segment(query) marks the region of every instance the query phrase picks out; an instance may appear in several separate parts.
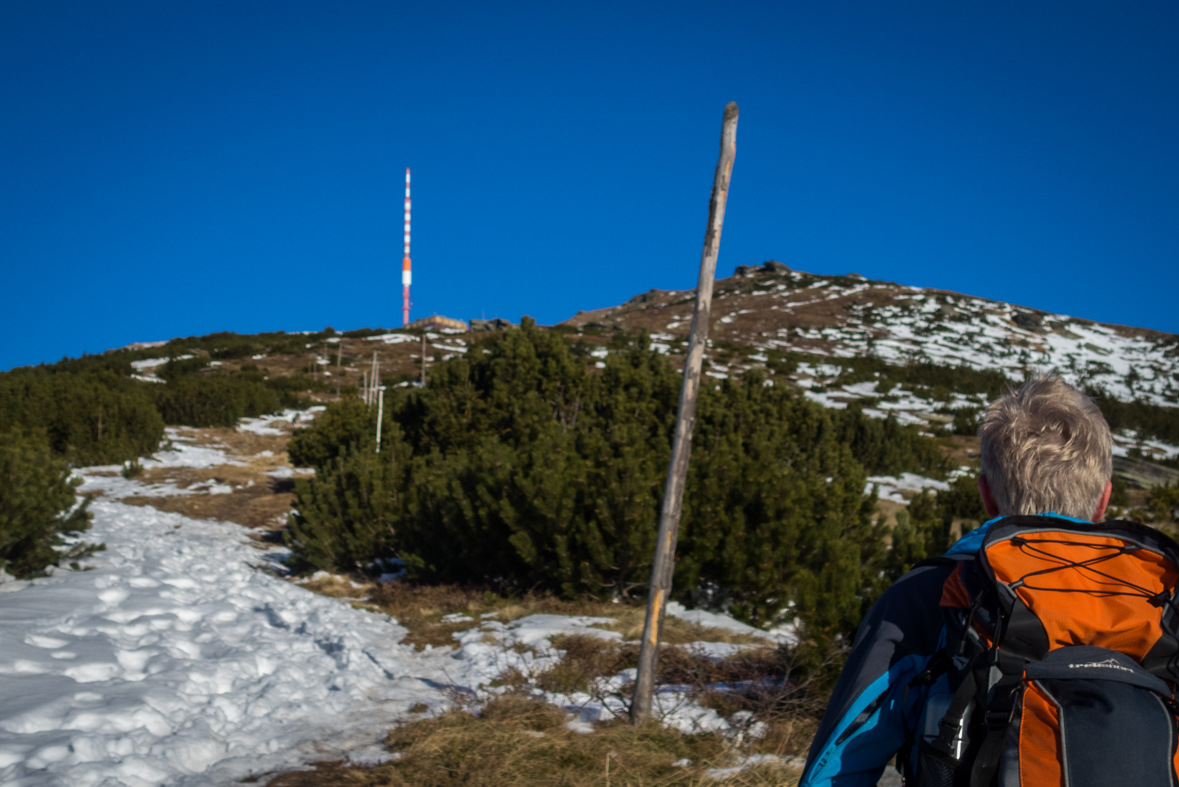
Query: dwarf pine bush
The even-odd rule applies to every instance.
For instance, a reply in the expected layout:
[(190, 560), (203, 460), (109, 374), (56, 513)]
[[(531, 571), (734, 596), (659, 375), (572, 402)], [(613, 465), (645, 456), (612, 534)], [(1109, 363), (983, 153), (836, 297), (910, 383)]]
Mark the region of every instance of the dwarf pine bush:
[[(325, 390), (327, 384), (305, 377), (267, 377), (251, 364), (232, 374), (210, 369), (207, 356), (183, 358), (173, 355), (158, 371), (164, 383), (135, 381), (130, 359), (152, 351), (138, 350), (72, 359), (0, 373), (0, 428), (43, 432), (52, 451), (75, 465), (118, 464), (154, 452), (164, 436), (164, 424), (194, 426), (233, 426), (239, 418), (257, 416), (287, 407), (305, 407), (309, 403), (303, 394), (310, 389)], [(215, 349), (228, 342), (224, 352), (235, 353), (249, 337), (221, 334), (198, 340), (176, 340), (182, 349), (189, 344), (207, 344)], [(304, 337), (278, 335), (278, 339), (289, 344)]]
[(0, 429), (40, 430), (53, 452), (78, 465), (118, 463), (154, 452), (164, 434), (164, 423), (154, 404), (149, 385), (134, 381), (100, 357), (88, 364), (85, 358), (50, 366), (16, 369), (0, 375)]
[(234, 426), (241, 417), (253, 417), (282, 409), (279, 394), (261, 382), (238, 376), (216, 376), (206, 377), (195, 374), (187, 374), (157, 387), (155, 401), (165, 423), (197, 427), (220, 426)]
[[(616, 342), (601, 371), (591, 369), (560, 333), (540, 330), (528, 322), (471, 346), (465, 356), (435, 365), (428, 388), (387, 391), (380, 453), (375, 446), (375, 411), (353, 398), (330, 406), (314, 425), (291, 440), (292, 462), (317, 468), (315, 478), (299, 481), (287, 539), (305, 568), (355, 570), (378, 558), (398, 557), (418, 580), (551, 589), (567, 597), (642, 595), (648, 582), (679, 394), (680, 374), (643, 339)], [(682, 597), (700, 596), (758, 624), (776, 619), (789, 604), (814, 625), (832, 631), (849, 631), (884, 580), (884, 535), (870, 519), (875, 501), (864, 493), (867, 471), (857, 452), (878, 465), (939, 470), (937, 445), (907, 428), (823, 409), (754, 373), (739, 381), (710, 382), (702, 387), (677, 558), (676, 587)]]
[(68, 465), (52, 453), (43, 435), (10, 431), (0, 434), (0, 567), (19, 578), (36, 575), (52, 564), (81, 557), (96, 549), (88, 546), (63, 551), (58, 550), (64, 536), (89, 529), (91, 516), (87, 509), (89, 499), (78, 506), (74, 491), (80, 481), (71, 478)]

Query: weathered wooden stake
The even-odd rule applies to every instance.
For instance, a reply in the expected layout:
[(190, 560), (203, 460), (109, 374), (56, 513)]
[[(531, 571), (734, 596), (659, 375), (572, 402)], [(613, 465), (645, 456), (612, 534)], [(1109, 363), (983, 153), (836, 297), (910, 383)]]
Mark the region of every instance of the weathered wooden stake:
[(378, 414), (376, 430), (376, 453), (380, 453), (381, 437), (381, 432), (383, 416), (383, 397), (384, 389), (382, 385), (381, 387), (378, 387)]
[(675, 551), (685, 483), (687, 474), (703, 356), (707, 341), (714, 277), (734, 157), (738, 109), (736, 102), (729, 102), (724, 109), (719, 156), (711, 196), (708, 222), (700, 265), (697, 292), (691, 327), (671, 456), (663, 501), (635, 687), (630, 710), (631, 723), (639, 724), (651, 718), (659, 644), (673, 577)]
[(367, 402), (370, 406), (375, 403), (376, 395), (376, 390), (378, 386), (379, 375), (379, 369), (377, 352), (374, 349), (371, 373), (369, 379), (369, 388)]

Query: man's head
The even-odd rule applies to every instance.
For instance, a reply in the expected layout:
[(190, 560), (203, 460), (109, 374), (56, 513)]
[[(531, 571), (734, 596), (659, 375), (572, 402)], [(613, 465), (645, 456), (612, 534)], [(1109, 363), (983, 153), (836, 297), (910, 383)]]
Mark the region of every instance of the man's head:
[(1083, 519), (1101, 519), (1108, 499), (1112, 472), (1112, 441), (1109, 426), (1097, 406), (1088, 398), (1054, 374), (1028, 380), (1018, 391), (1008, 393), (989, 406), (980, 428), (982, 476), (978, 486), (990, 515), (1033, 515), (1050, 511)]

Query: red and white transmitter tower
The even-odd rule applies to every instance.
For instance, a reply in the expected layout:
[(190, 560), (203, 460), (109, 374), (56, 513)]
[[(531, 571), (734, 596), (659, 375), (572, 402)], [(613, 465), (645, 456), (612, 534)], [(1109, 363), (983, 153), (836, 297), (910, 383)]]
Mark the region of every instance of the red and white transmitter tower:
[(406, 168), (405, 194), (404, 233), (404, 255), (402, 265), (403, 302), (403, 326), (408, 326), (410, 319), (410, 287), (412, 279), (410, 248), (411, 205), (410, 188), (410, 168)]

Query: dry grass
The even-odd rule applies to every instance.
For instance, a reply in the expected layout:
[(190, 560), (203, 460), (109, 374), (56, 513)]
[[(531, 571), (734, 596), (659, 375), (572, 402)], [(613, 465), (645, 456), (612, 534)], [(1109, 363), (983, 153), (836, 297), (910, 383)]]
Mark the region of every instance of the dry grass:
[[(626, 604), (586, 599), (573, 601), (561, 599), (550, 593), (528, 593), (519, 597), (505, 597), (485, 589), (450, 585), (428, 586), (396, 582), (379, 585), (369, 596), (369, 604), (394, 617), (410, 631), (405, 641), (421, 649), (428, 645), (436, 647), (454, 645), (453, 633), (474, 628), (484, 615), (506, 622), (535, 614), (552, 614), (609, 618), (613, 621), (595, 627), (622, 633), (624, 641), (638, 641), (642, 631), (645, 607), (641, 602)], [(685, 644), (702, 641), (757, 645), (766, 645), (767, 641), (758, 637), (722, 629), (697, 625), (677, 618), (666, 617), (662, 641), (669, 644)], [(474, 620), (445, 624), (442, 617), (461, 613)]]
[(555, 649), (565, 652), (557, 664), (536, 676), (535, 685), (544, 692), (567, 694), (592, 691), (595, 679), (617, 674), (623, 670), (636, 667), (638, 663), (638, 644), (622, 643), (593, 636), (580, 634), (554, 637), (552, 642)]
[(297, 583), (303, 588), (324, 596), (353, 600), (364, 599), (372, 590), (374, 586), (370, 583), (357, 586), (348, 578), (335, 575), (329, 575), (318, 579), (306, 580)]
[[(403, 787), (451, 787), (459, 785), (474, 787), (650, 787), (715, 784), (707, 775), (708, 768), (731, 766), (737, 755), (718, 734), (687, 735), (655, 723), (635, 727), (621, 722), (605, 726), (588, 735), (565, 728), (566, 714), (558, 708), (521, 696), (507, 695), (490, 702), (479, 717), (457, 710), (436, 718), (409, 723), (394, 729), (384, 741), (391, 751), (399, 753), (397, 761), (370, 768), (345, 766), (340, 763), (320, 763), (316, 770), (283, 774), (268, 782), (273, 787)], [(778, 787), (795, 784), (799, 775), (796, 767), (772, 763), (744, 769), (724, 782), (733, 787)], [(686, 768), (675, 763), (690, 760)]]
[(230, 427), (207, 427), (203, 428), (183, 427), (178, 428), (178, 434), (185, 438), (190, 438), (198, 445), (225, 449), (229, 455), (239, 458), (255, 458), (267, 450), (276, 455), (272, 459), (281, 464), (286, 463), (286, 458), (278, 456), (285, 451), (291, 434), (298, 428), (284, 421), (276, 421), (270, 426), (284, 432), (280, 435), (260, 435), (253, 432), (244, 432)]
[[(498, 620), (505, 618), (499, 613), (511, 603), (488, 591), (452, 585), (427, 586), (396, 582), (377, 585), (368, 596), (369, 604), (395, 618), (409, 632), (403, 641), (421, 650), (427, 646), (442, 647), (455, 645), (454, 633), (476, 627), (484, 614), (497, 613)], [(461, 614), (473, 619), (454, 623), (442, 623), (443, 616)]]
[(210, 519), (233, 522), (252, 528), (267, 528), (280, 527), (290, 511), (293, 494), (268, 491), (264, 488), (256, 491), (248, 490), (235, 490), (232, 494), (161, 497), (126, 497), (119, 501), (131, 505), (147, 506), (197, 519)]
[(161, 467), (146, 469), (138, 480), (145, 484), (167, 483), (185, 491), (200, 484), (215, 483), (233, 487), (233, 492), (220, 494), (201, 493), (167, 496), (128, 496), (120, 500), (126, 504), (152, 507), (194, 518), (230, 521), (254, 528), (281, 527), (290, 511), (293, 499), (293, 480), (274, 478), (267, 474), (289, 464), (286, 452), (290, 428), (279, 423), (288, 432), (281, 435), (259, 435), (227, 428), (181, 428), (180, 433), (199, 445), (220, 448), (240, 464), (227, 464), (209, 468)]
[(954, 435), (943, 439), (941, 447), (943, 456), (952, 460), (960, 465), (970, 465), (979, 459), (981, 439), (974, 435)]
[[(661, 647), (656, 683), (686, 686), (690, 697), (731, 721), (751, 730), (756, 725), (759, 733), (748, 741), (756, 753), (795, 756), (805, 753), (827, 698), (810, 680), (797, 678), (792, 650), (782, 647), (758, 647), (740, 651), (727, 658), (715, 658), (694, 647)], [(501, 677), (501, 684), (525, 692), (532, 686), (545, 692), (565, 694), (582, 691), (603, 699), (602, 679), (638, 665), (638, 643), (615, 642), (583, 634), (555, 638), (554, 647), (565, 652), (558, 664), (530, 679), (511, 669)], [(611, 696), (625, 703), (629, 701), (629, 685)]]
[[(767, 639), (746, 633), (735, 632), (727, 629), (698, 625), (675, 617), (667, 616), (664, 621), (661, 641), (667, 644), (681, 645), (704, 641), (754, 645), (764, 645), (770, 643)], [(615, 618), (615, 623), (601, 627), (622, 633), (624, 641), (640, 641), (645, 619), (645, 604), (638, 603), (630, 605), (615, 605), (599, 604), (601, 610), (598, 614)]]
[[(686, 734), (655, 722), (635, 728), (621, 721), (597, 725), (591, 734), (566, 728), (569, 715), (561, 708), (538, 700), (536, 694), (586, 692), (601, 699), (611, 690), (615, 699), (629, 700), (629, 687), (601, 680), (637, 664), (638, 643), (583, 634), (554, 637), (552, 646), (563, 653), (558, 663), (535, 675), (509, 669), (493, 684), (508, 690), (479, 710), (472, 697), (456, 698), (456, 709), (437, 717), (408, 721), (390, 732), (385, 743), (398, 759), (375, 767), (354, 766), (344, 762), (321, 762), (311, 770), (282, 774), (267, 782), (275, 787), (469, 786), (474, 787), (644, 787), (717, 785), (708, 770), (739, 765), (743, 757), (754, 754), (778, 757), (725, 776), (725, 787), (764, 787), (796, 784), (806, 747), (813, 736), (823, 701), (807, 682), (794, 678), (790, 651), (757, 641), (729, 658), (715, 658), (685, 643), (733, 638), (731, 633), (694, 626), (669, 617), (667, 630), (678, 644), (662, 648), (657, 683), (687, 686), (687, 696), (727, 717), (740, 735)], [(642, 607), (591, 601), (569, 601), (539, 593), (510, 599), (482, 589), (389, 583), (372, 589), (368, 603), (392, 615), (411, 631), (407, 640), (418, 646), (454, 644), (452, 632), (473, 628), (487, 614), (504, 621), (539, 613), (614, 617), (613, 630), (636, 633), (635, 620), (641, 621)], [(329, 595), (354, 595), (359, 589), (333, 576), (315, 581), (313, 589)], [(459, 613), (472, 620), (444, 624), (441, 618)]]
[(294, 500), (291, 481), (275, 479), (251, 468), (226, 465), (207, 469), (177, 468), (162, 468), (146, 471), (144, 480), (148, 483), (169, 480), (179, 488), (186, 489), (196, 484), (208, 482), (233, 486), (231, 493), (216, 494), (200, 493), (162, 497), (132, 496), (122, 498), (121, 502), (131, 505), (148, 506), (194, 518), (229, 521), (255, 528), (282, 526)]

